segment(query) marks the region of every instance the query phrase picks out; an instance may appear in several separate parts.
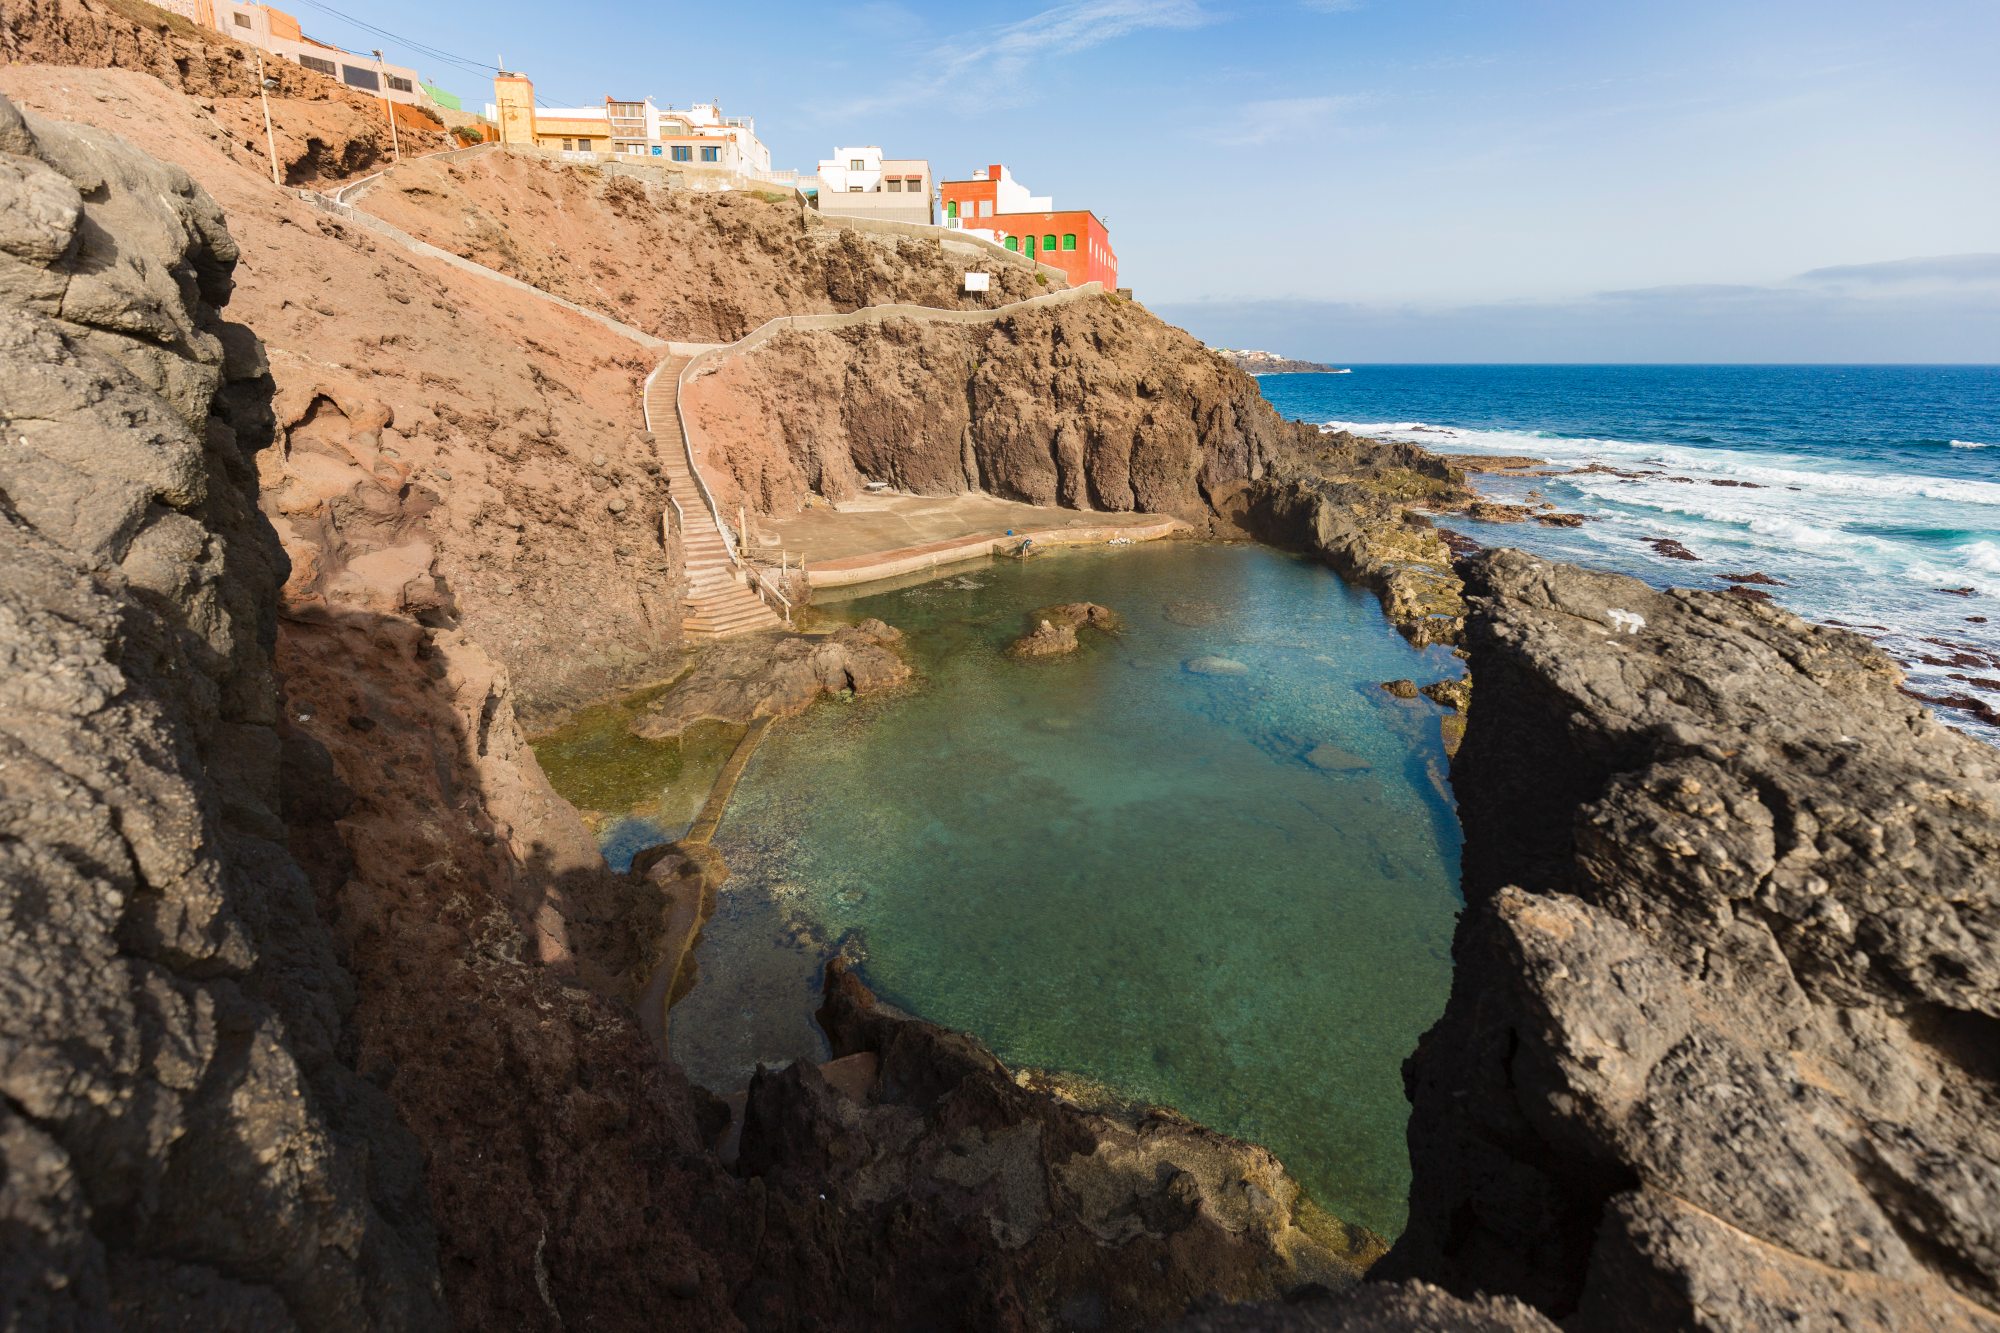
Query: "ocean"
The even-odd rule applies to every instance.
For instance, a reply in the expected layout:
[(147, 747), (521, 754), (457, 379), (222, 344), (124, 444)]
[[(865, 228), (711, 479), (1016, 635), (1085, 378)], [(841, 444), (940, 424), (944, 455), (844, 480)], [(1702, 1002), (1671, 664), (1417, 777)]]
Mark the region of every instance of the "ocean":
[[(1285, 416), (1381, 438), (1412, 441), (1441, 452), (1532, 455), (1567, 468), (1599, 463), (1640, 477), (1601, 473), (1476, 479), (1493, 499), (1521, 503), (1530, 493), (1589, 519), (1582, 528), (1478, 524), (1452, 516), (1443, 523), (1479, 541), (1630, 574), (1661, 586), (1727, 587), (1720, 575), (1762, 573), (1784, 585), (1763, 587), (1777, 602), (1809, 620), (1842, 623), (1869, 635), (1906, 667), (1911, 688), (1929, 696), (1971, 699), (2000, 710), (2000, 367), (1596, 366), (1355, 366), (1349, 374), (1270, 375), (1259, 380), (1266, 398)], [(1943, 720), (1998, 744), (2000, 730), (1965, 708), (1939, 708)], [(1668, 559), (1648, 543), (1674, 539), (1699, 559)]]

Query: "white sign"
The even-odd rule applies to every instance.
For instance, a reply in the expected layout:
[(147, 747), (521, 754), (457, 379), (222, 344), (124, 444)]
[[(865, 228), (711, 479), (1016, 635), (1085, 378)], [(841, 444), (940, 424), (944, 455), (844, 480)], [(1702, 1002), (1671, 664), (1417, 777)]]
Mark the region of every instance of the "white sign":
[(990, 290), (990, 274), (983, 272), (975, 272), (969, 271), (964, 274), (964, 292), (986, 292)]

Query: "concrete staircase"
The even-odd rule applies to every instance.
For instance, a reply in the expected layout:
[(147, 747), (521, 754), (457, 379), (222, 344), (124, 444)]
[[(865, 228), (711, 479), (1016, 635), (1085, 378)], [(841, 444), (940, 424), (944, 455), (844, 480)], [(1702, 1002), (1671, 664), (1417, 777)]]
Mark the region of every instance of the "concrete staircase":
[(657, 454), (683, 521), (682, 542), (688, 584), (683, 621), (683, 632), (691, 639), (717, 639), (747, 632), (781, 629), (784, 623), (730, 560), (727, 546), (691, 472), (677, 402), (678, 378), (688, 358), (674, 355), (665, 362), (646, 389), (645, 416), (658, 441)]

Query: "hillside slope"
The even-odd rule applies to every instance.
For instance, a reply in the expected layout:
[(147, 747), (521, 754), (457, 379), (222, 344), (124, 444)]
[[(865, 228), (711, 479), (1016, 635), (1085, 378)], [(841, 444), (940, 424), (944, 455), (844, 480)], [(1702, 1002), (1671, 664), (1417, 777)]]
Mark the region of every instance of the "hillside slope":
[[(521, 153), (487, 153), (468, 159), (410, 163), (360, 198), (359, 206), (424, 240), (670, 340), (731, 342), (778, 315), (839, 312), (903, 301), (941, 308), (987, 308), (1050, 290), (1027, 264), (925, 238), (873, 233), (823, 220), (790, 191), (694, 193), (664, 187), (639, 175), (618, 175)], [(966, 294), (961, 277), (969, 268), (992, 272), (991, 291)]]

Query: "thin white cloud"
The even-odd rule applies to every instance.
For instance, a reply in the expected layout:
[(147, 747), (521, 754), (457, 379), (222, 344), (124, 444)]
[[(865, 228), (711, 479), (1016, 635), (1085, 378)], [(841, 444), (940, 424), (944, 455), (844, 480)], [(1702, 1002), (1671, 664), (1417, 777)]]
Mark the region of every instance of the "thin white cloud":
[(910, 64), (927, 74), (882, 94), (854, 100), (835, 109), (837, 113), (850, 115), (943, 100), (972, 105), (1008, 105), (1020, 98), (1023, 83), (1038, 62), (1077, 53), (1144, 31), (1194, 29), (1216, 20), (1199, 0), (1069, 0), (1019, 21), (958, 33), (912, 54)]
[(1312, 136), (1323, 135), (1337, 128), (1339, 113), (1361, 100), (1352, 96), (1306, 96), (1251, 101), (1232, 109), (1226, 121), (1204, 132), (1203, 137), (1210, 142), (1231, 147), (1250, 147), (1292, 142)]

